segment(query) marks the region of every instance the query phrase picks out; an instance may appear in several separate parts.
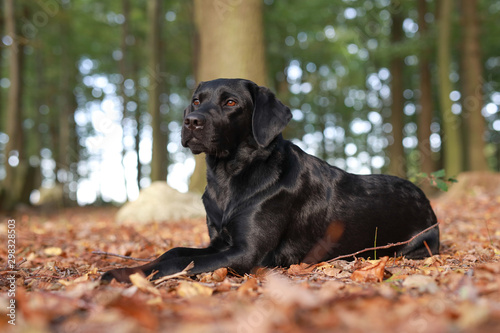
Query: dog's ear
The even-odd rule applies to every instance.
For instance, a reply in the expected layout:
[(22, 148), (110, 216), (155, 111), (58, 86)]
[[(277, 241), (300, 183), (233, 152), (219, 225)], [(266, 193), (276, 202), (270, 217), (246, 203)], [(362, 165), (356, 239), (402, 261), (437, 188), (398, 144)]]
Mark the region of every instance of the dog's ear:
[(254, 137), (259, 146), (264, 147), (268, 146), (272, 140), (278, 136), (286, 126), (292, 117), (292, 115), (289, 108), (276, 98), (274, 94), (267, 88), (263, 87), (258, 87), (255, 99), (253, 116), (252, 121), (252, 128)]

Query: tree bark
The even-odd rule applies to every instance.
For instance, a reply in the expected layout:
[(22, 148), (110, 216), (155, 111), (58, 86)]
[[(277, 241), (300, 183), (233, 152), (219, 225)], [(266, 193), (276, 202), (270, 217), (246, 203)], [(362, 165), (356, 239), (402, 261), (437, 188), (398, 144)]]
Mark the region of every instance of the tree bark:
[(429, 60), (430, 58), (430, 48), (427, 44), (427, 40), (426, 39), (428, 30), (426, 21), (424, 17), (427, 12), (426, 0), (418, 0), (418, 23), (420, 34), (421, 43), (423, 44), (420, 54), (419, 66), (420, 80), (420, 110), (418, 122), (418, 137), (420, 161), (420, 171), (429, 174), (434, 170), (434, 166), (430, 144), (431, 126), (433, 114), (432, 91), (432, 85)]
[(462, 60), (462, 84), (463, 118), (467, 119), (468, 139), (468, 154), (467, 165), (469, 170), (476, 171), (481, 171), (488, 170), (488, 165), (485, 153), (485, 144), (483, 139), (485, 131), (485, 121), (481, 113), (483, 105), (483, 97), (482, 86), (483, 80), (479, 39), (480, 31), (480, 26), (478, 18), (478, 0), (461, 0), (462, 33), (463, 37), (462, 41), (463, 45)]
[[(389, 147), (390, 158), (389, 173), (404, 178), (406, 177), (406, 161), (403, 143), (404, 113), (404, 82), (403, 78), (404, 64), (404, 60), (402, 56), (397, 55), (392, 58), (390, 66), (392, 79), (391, 86), (391, 95), (392, 99), (391, 112), (391, 122), (392, 126), (393, 142)], [(402, 25), (404, 17), (401, 12), (401, 3), (396, 1), (393, 5), (392, 20), (391, 41), (393, 45), (400, 44), (404, 37)]]
[(162, 119), (160, 111), (160, 103), (159, 99), (162, 80), (163, 80), (161, 71), (160, 60), (161, 53), (160, 48), (161, 41), (160, 37), (162, 17), (161, 0), (150, 0), (148, 3), (148, 16), (150, 21), (149, 42), (149, 64), (148, 68), (149, 80), (149, 89), (148, 87), (149, 99), (148, 108), (152, 117), (153, 143), (153, 148), (151, 166), (151, 181), (161, 180), (166, 181), (167, 171), (167, 167), (165, 161), (169, 160), (165, 156), (167, 154), (166, 144), (168, 136), (162, 132), (161, 127)]
[[(206, 81), (221, 77), (232, 78), (245, 78), (253, 81), (260, 85), (266, 85), (267, 83), (263, 28), (262, 7), (262, 0), (230, 1), (226, 2), (216, 1), (194, 0), (194, 12), (196, 33), (198, 44), (195, 48), (199, 52), (196, 56), (196, 81)], [(196, 160), (196, 167), (190, 182), (190, 190), (199, 192), (203, 192), (206, 184), (206, 168), (203, 155), (197, 155)]]
[(444, 151), (444, 167), (448, 176), (457, 176), (463, 169), (463, 160), (459, 117), (451, 112), (452, 102), (449, 97), (452, 90), (452, 84), (449, 78), (450, 67), (451, 63), (450, 47), (451, 39), (451, 15), (453, 7), (453, 0), (440, 0), (438, 4), (440, 17), (438, 21), (438, 27), (439, 31), (438, 40), (438, 72), (440, 103), (441, 107), (443, 135), (442, 136), (442, 148)]

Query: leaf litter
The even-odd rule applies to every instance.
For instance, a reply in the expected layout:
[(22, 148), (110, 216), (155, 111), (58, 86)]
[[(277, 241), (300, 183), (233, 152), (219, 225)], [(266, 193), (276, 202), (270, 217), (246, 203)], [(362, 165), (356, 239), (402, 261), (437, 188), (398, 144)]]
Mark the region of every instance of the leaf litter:
[[(16, 216), (16, 305), (17, 331), (54, 332), (154, 332), (158, 331), (181, 332), (333, 332), (337, 331), (372, 332), (500, 332), (500, 197), (483, 195), (477, 197), (432, 202), (440, 223), (442, 247), (440, 255), (421, 260), (383, 257), (376, 260), (338, 260), (311, 265), (303, 263), (284, 268), (261, 268), (242, 277), (225, 268), (191, 277), (181, 273), (158, 282), (138, 274), (131, 277), (132, 283), (99, 283), (100, 275), (109, 269), (143, 264), (126, 257), (132, 257), (152, 260), (170, 248), (180, 246), (206, 246), (209, 241), (204, 220), (196, 219), (136, 226), (120, 226), (114, 223), (115, 208), (76, 208), (63, 210), (54, 215), (34, 212)], [(0, 310), (4, 319), (0, 323), (0, 330), (5, 333), (14, 329), (7, 321), (8, 290), (7, 247), (0, 248), (1, 259), (0, 286)], [(122, 255), (124, 259), (92, 252), (100, 251)], [(1, 232), (2, 244), (7, 244), (6, 232)]]

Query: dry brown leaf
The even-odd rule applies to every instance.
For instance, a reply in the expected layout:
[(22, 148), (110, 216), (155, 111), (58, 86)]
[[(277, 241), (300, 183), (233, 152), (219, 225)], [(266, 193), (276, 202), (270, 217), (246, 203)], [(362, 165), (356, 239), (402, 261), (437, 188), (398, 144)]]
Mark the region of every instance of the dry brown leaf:
[(284, 306), (300, 305), (301, 307), (310, 308), (318, 305), (318, 299), (311, 290), (301, 285), (293, 284), (291, 280), (285, 277), (275, 274), (268, 275), (268, 277), (264, 285), (264, 294), (271, 298), (275, 304), (286, 305)]
[(215, 271), (205, 275), (200, 279), (200, 282), (209, 283), (215, 283), (224, 281), (227, 275), (227, 268), (222, 268), (215, 270)]
[(258, 280), (254, 278), (250, 278), (241, 285), (238, 289), (238, 293), (243, 294), (248, 293), (254, 291), (258, 288)]
[(370, 265), (371, 266), (364, 267), (353, 272), (351, 276), (351, 280), (358, 282), (380, 282), (384, 279), (384, 274), (385, 266), (389, 258), (388, 256), (382, 258), (376, 262)]
[(109, 307), (115, 308), (120, 310), (126, 317), (130, 317), (135, 319), (140, 325), (153, 331), (156, 331), (159, 323), (158, 317), (152, 312), (150, 307), (136, 296), (132, 297), (127, 297), (121, 296), (109, 304)]
[(221, 282), (226, 278), (227, 274), (228, 273), (227, 268), (222, 268), (218, 269), (212, 273), (212, 277), (214, 282)]
[(305, 263), (301, 263), (297, 265), (291, 265), (289, 269), (287, 271), (288, 274), (293, 275), (303, 275), (311, 273), (317, 266), (318, 265), (313, 265)]
[(342, 268), (338, 268), (331, 264), (324, 264), (318, 267), (317, 266), (317, 270), (322, 272), (326, 275), (332, 277), (338, 277), (338, 275), (342, 272)]
[(191, 282), (181, 281), (178, 286), (176, 290), (179, 296), (184, 298), (188, 298), (196, 296), (211, 296), (213, 293), (213, 289), (196, 282)]
[(490, 263), (487, 263), (479, 265), (478, 268), (479, 269), (485, 270), (492, 273), (496, 274), (500, 274), (500, 262), (494, 262)]
[(411, 275), (406, 278), (403, 282), (403, 287), (411, 289), (416, 289), (420, 292), (427, 292), (434, 293), (438, 291), (438, 287), (433, 277), (425, 275), (415, 274), (416, 275)]
[(232, 285), (231, 284), (228, 280), (224, 280), (224, 281), (216, 286), (215, 289), (216, 292), (227, 292), (231, 290), (232, 289)]
[(160, 296), (161, 294), (159, 290), (155, 288), (151, 282), (147, 280), (144, 276), (139, 273), (134, 273), (129, 276), (130, 280), (134, 286), (135, 285), (140, 291), (151, 293), (155, 295)]
[(43, 252), (44, 252), (45, 255), (50, 256), (58, 256), (62, 254), (62, 249), (58, 247), (47, 247), (49, 248), (45, 248)]

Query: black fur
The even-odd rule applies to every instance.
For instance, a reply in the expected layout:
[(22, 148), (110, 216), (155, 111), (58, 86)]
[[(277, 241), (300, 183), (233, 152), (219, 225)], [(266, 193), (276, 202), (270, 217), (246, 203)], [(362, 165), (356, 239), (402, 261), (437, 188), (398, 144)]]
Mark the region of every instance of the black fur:
[[(127, 282), (130, 273), (141, 271), (147, 275), (157, 269), (156, 278), (181, 271), (193, 260), (194, 266), (189, 273), (196, 274), (226, 267), (240, 273), (250, 272), (255, 266), (287, 266), (303, 261), (310, 262), (324, 260), (370, 247), (405, 241), (437, 222), (429, 202), (421, 190), (407, 180), (385, 175), (356, 175), (348, 173), (304, 152), (289, 141), (283, 139), (281, 133), (291, 118), (290, 110), (277, 99), (267, 88), (259, 87), (251, 81), (239, 79), (219, 79), (201, 83), (194, 93), (192, 103), (185, 111), (182, 144), (196, 153), (207, 153), (207, 185), (203, 198), (206, 210), (210, 245), (206, 248), (173, 248), (154, 261), (143, 266), (109, 271), (102, 278), (106, 280), (116, 279)], [(439, 252), (439, 229), (434, 227), (410, 243), (377, 251), (377, 256), (392, 255), (421, 258), (429, 255), (424, 240), (434, 255)], [(374, 252), (366, 252), (359, 256), (373, 256)]]

